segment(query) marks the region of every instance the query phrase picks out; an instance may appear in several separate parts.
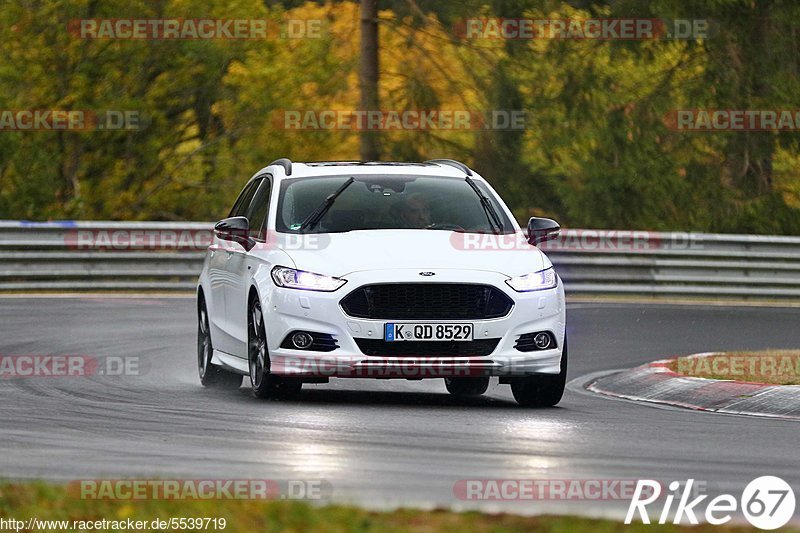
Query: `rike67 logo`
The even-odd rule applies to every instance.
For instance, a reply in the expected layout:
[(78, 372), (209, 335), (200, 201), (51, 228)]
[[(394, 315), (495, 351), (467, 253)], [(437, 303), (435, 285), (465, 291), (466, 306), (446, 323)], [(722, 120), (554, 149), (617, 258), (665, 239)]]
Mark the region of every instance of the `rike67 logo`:
[[(704, 503), (705, 510), (702, 515), (707, 523), (713, 525), (722, 525), (731, 521), (735, 512), (740, 511), (751, 525), (761, 530), (774, 530), (787, 524), (793, 517), (796, 503), (795, 495), (790, 485), (781, 478), (773, 476), (762, 476), (751, 481), (745, 488), (739, 500), (731, 494), (721, 494), (706, 502), (708, 495), (699, 495), (692, 500), (694, 479), (688, 479), (683, 485), (677, 481), (671, 482), (668, 487), (670, 492), (666, 494), (658, 520), (658, 524), (665, 524), (671, 515), (673, 524), (689, 523), (695, 525), (699, 524), (698, 516)], [(645, 524), (650, 524), (649, 506), (660, 500), (662, 496), (662, 484), (653, 480), (639, 480), (625, 519), (625, 524), (630, 524), (636, 516)], [(678, 502), (673, 512), (673, 504), (677, 498)]]

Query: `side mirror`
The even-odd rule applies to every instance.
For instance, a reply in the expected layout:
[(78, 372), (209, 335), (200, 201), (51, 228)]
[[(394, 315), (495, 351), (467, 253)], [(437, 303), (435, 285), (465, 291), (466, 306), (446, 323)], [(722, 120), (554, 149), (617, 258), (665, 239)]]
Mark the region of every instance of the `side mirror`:
[(247, 218), (242, 216), (237, 216), (224, 219), (215, 224), (214, 231), (216, 237), (223, 240), (239, 243), (248, 251), (254, 247), (255, 241), (249, 235), (249, 222)]
[(528, 223), (527, 230), (528, 242), (533, 245), (537, 245), (548, 240), (558, 237), (560, 230), (560, 225), (552, 219), (535, 217), (531, 217)]

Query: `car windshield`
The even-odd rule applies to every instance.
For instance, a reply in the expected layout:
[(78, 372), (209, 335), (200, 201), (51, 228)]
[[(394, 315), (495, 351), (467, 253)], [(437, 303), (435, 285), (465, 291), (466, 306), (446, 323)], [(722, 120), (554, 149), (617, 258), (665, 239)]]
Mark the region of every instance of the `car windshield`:
[(276, 225), (279, 232), (328, 233), (359, 230), (398, 229), (426, 229), (486, 233), (497, 232), (510, 233), (514, 231), (513, 225), (485, 183), (474, 181), (478, 188), (489, 200), (499, 218), (502, 228), (497, 228), (484, 208), (478, 195), (464, 178), (442, 177), (386, 176), (382, 175), (352, 176), (355, 180), (342, 191), (317, 224), (301, 228), (303, 222), (323, 204), (328, 196), (334, 193), (348, 181), (351, 176), (299, 178), (282, 181), (281, 185)]

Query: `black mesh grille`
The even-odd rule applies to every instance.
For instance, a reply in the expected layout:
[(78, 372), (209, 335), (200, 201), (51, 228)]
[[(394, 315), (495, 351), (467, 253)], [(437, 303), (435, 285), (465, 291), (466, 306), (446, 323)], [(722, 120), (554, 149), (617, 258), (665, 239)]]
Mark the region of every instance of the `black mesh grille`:
[(348, 315), (359, 318), (403, 320), (404, 319), (441, 319), (446, 320), (498, 318), (509, 314), (514, 302), (500, 290), (491, 286), (474, 284), (408, 283), (406, 284), (381, 284), (369, 285), (356, 289), (341, 301), (342, 308)]
[(404, 341), (388, 342), (378, 339), (370, 339), (356, 338), (355, 341), (360, 350), (366, 355), (371, 356), (394, 357), (473, 357), (488, 356), (496, 347), (500, 339), (484, 339), (469, 341)]

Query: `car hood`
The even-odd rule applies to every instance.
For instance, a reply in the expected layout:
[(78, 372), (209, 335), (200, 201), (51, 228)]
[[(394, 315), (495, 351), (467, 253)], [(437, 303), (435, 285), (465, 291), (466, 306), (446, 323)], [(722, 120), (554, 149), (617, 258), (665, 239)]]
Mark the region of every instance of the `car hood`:
[(521, 233), (514, 235), (494, 235), (472, 234), (438, 230), (361, 230), (342, 233), (295, 235), (286, 235), (276, 244), (290, 256), (298, 269), (339, 277), (358, 271), (398, 269), (410, 268), (423, 270), (434, 269), (451, 269), (489, 271), (511, 276), (537, 271), (551, 266), (550, 262), (539, 249), (526, 243)]

